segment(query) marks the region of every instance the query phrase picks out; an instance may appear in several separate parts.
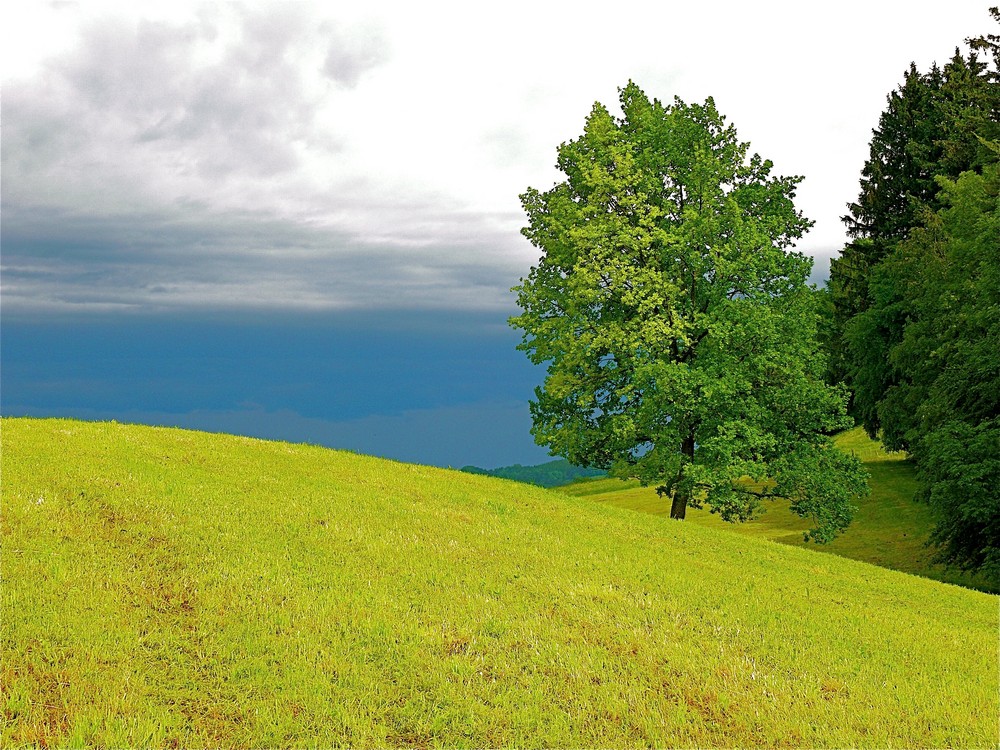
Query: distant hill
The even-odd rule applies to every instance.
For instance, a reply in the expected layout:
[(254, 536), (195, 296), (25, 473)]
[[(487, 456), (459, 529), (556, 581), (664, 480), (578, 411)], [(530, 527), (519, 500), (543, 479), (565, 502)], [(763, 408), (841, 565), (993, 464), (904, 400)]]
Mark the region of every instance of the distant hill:
[(518, 464), (492, 469), (485, 469), (474, 466), (468, 466), (462, 467), (461, 471), (468, 473), (490, 476), (518, 481), (548, 488), (567, 484), (583, 478), (604, 477), (606, 472), (599, 469), (582, 468), (575, 466), (565, 459), (559, 459), (537, 465), (525, 466)]
[(0, 747), (778, 747), (995, 747), (1000, 725), (1000, 677), (996, 670), (998, 597), (831, 555), (615, 507), (609, 503), (507, 481), (308, 446), (171, 429), (66, 420), (2, 419), (0, 499), (3, 585), (0, 589)]

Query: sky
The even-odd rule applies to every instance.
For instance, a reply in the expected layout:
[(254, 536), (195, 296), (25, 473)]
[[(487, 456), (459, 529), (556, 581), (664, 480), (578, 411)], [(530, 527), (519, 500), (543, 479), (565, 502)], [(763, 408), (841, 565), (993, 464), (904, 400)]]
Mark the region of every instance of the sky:
[(776, 174), (804, 176), (796, 204), (816, 225), (797, 247), (815, 258), (813, 280), (821, 284), (845, 237), (839, 217), (856, 194), (872, 128), (911, 60), (921, 69), (948, 59), (967, 37), (993, 31), (985, 2), (867, 2), (559, 3), (193, 3), (7, 2), (0, 11), (0, 203), (0, 411), (5, 415), (64, 416), (170, 425), (313, 443), (440, 466), (530, 464), (549, 459), (531, 437), (527, 402), (544, 374), (515, 349), (519, 337), (505, 323), (517, 311), (511, 289), (539, 257), (518, 231), (525, 223), (518, 196), (529, 186), (545, 190), (561, 178), (554, 165), (557, 145), (578, 136), (595, 100), (614, 108), (619, 88), (632, 79), (651, 97), (701, 102), (710, 95), (752, 150), (774, 161)]

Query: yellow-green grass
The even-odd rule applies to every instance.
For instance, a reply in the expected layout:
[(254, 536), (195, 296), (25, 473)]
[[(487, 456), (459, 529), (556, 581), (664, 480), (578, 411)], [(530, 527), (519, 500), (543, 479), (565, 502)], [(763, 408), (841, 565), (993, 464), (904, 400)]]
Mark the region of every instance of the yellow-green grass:
[(616, 746), (994, 747), (998, 738), (997, 597), (829, 555), (664, 519), (512, 482), (296, 445), (176, 430), (60, 420), (5, 419), (2, 423), (1, 746)]
[[(933, 525), (932, 508), (913, 499), (918, 488), (915, 470), (902, 452), (887, 452), (860, 427), (837, 435), (836, 442), (841, 448), (859, 455), (870, 475), (871, 496), (859, 500), (858, 511), (851, 526), (831, 543), (819, 548), (827, 552), (889, 568), (990, 592), (998, 592), (998, 587), (983, 577), (933, 563), (934, 549), (926, 544)], [(752, 522), (729, 524), (707, 509), (688, 508), (686, 520), (699, 525), (732, 531), (789, 545), (817, 548), (816, 544), (804, 542), (803, 532), (810, 527), (810, 522), (790, 512), (787, 501), (776, 500), (765, 504), (766, 511)], [(559, 487), (559, 491), (654, 515), (665, 516), (669, 515), (669, 501), (659, 497), (653, 488), (640, 486), (638, 482), (604, 478)]]

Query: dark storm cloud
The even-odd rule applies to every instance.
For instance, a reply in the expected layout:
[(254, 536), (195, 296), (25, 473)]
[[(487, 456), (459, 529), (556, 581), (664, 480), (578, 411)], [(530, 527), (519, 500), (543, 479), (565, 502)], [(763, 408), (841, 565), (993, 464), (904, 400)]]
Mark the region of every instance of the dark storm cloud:
[(500, 272), (501, 285), (497, 286), (497, 267), (483, 268), (471, 239), (458, 234), (432, 250), (407, 246), (390, 238), (359, 238), (349, 233), (242, 213), (202, 214), (192, 211), (122, 216), (82, 216), (42, 209), (16, 212), (2, 224), (4, 313), (109, 309), (250, 308), (339, 309), (417, 307), (426, 308), (503, 308), (510, 302), (503, 291), (516, 281), (516, 271)]
[(515, 347), (518, 335), (493, 314), (387, 310), (325, 313), (256, 310), (237, 314), (189, 312), (158, 314), (5, 317), (0, 356), (3, 364), (0, 412), (5, 415), (56, 415), (171, 425), (317, 443), (396, 458), (443, 465), (532, 463), (545, 460), (545, 452), (532, 444), (527, 401), (540, 374)]
[(840, 247), (821, 247), (812, 250), (811, 254), (813, 259), (813, 264), (811, 273), (809, 278), (809, 282), (823, 288), (828, 283), (830, 272), (830, 267), (831, 259), (837, 256), (840, 251)]
[(373, 415), (351, 420), (309, 418), (288, 410), (267, 410), (257, 407), (227, 411), (201, 410), (177, 413), (149, 411), (103, 410), (76, 407), (53, 409), (4, 406), (4, 415), (71, 418), (93, 421), (109, 421), (181, 428), (318, 445), (401, 461), (450, 468), (474, 465), (489, 468), (518, 463), (530, 465), (553, 460), (548, 452), (525, 439), (531, 426), (531, 419), (527, 402), (483, 403), (427, 410), (408, 410), (396, 415)]

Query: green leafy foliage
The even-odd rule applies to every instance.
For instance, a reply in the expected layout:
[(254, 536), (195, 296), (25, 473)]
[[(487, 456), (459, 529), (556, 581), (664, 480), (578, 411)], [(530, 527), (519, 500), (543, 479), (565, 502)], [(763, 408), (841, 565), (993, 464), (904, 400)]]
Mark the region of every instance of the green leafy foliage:
[(566, 179), (544, 193), (530, 188), (521, 198), (530, 223), (522, 232), (543, 254), (516, 291), (523, 313), (510, 321), (525, 333), (521, 347), (535, 364), (548, 363), (547, 377), (531, 405), (536, 441), (576, 464), (594, 466), (659, 486), (673, 501), (672, 517), (683, 518), (687, 504), (706, 504), (728, 521), (754, 518), (766, 497), (790, 497), (797, 512), (814, 520), (811, 538), (826, 542), (850, 522), (852, 499), (866, 492), (864, 473), (857, 461), (834, 450), (828, 434), (847, 425), (845, 393), (822, 382), (826, 364), (815, 343), (822, 299), (805, 284), (812, 261), (789, 248), (811, 225), (792, 204), (799, 178), (772, 176), (772, 163), (749, 151), (709, 98), (703, 105), (652, 101), (632, 82), (621, 90), (622, 118), (595, 104), (581, 137), (560, 146), (557, 163)]
[[(942, 210), (925, 216), (924, 224), (875, 269), (872, 280), (872, 308), (852, 319), (846, 334), (862, 376), (874, 380), (880, 372), (890, 373), (882, 383), (860, 380), (859, 399), (866, 404), (868, 432), (880, 430), (888, 447), (910, 451), (917, 463), (923, 483), (922, 495), (932, 503), (939, 521), (933, 538), (942, 545), (942, 558), (966, 568), (978, 568), (1000, 581), (1000, 413), (1000, 164), (986, 166), (982, 175), (967, 171), (956, 181), (940, 178)], [(899, 323), (900, 334), (890, 341), (885, 337), (886, 321)], [(881, 344), (886, 362), (869, 362), (870, 351)]]
[[(938, 521), (932, 539), (940, 545), (940, 559), (1000, 581), (997, 530), (1000, 526), (1000, 494), (996, 493), (1000, 408), (1000, 228), (998, 201), (1000, 124), (1000, 46), (997, 34), (968, 40), (972, 50), (965, 58), (957, 51), (948, 65), (920, 75), (912, 66), (901, 89), (891, 94), (871, 144), (871, 156), (863, 171), (859, 199), (845, 219), (855, 239), (831, 265), (832, 335), (825, 338), (831, 357), (830, 377), (845, 381), (853, 393), (852, 411), (871, 436), (880, 435), (889, 447), (910, 451), (919, 469), (922, 496), (932, 504)], [(990, 9), (992, 17), (1000, 23), (1000, 8)], [(993, 66), (977, 57), (985, 51)]]
[(884, 365), (886, 352), (900, 338), (903, 322), (883, 305), (879, 339), (872, 338), (860, 361), (852, 357), (842, 336), (850, 320), (881, 300), (875, 300), (868, 284), (873, 270), (922, 222), (924, 214), (942, 208), (937, 177), (958, 178), (964, 171), (979, 171), (996, 159), (988, 143), (1000, 139), (1000, 92), (995, 71), (977, 57), (977, 49), (997, 54), (988, 37), (970, 42), (974, 50), (963, 56), (958, 50), (943, 69), (935, 65), (925, 74), (911, 64), (901, 85), (887, 96), (887, 104), (871, 140), (869, 157), (862, 170), (858, 200), (849, 204), (849, 212), (843, 219), (853, 239), (831, 263), (829, 287), (834, 308), (834, 328), (838, 333), (825, 342), (830, 354), (830, 381), (849, 383), (856, 398), (853, 411), (865, 424), (875, 418), (871, 393), (878, 394), (893, 383), (891, 369)]
[(975, 424), (953, 419), (925, 435), (922, 443), (921, 477), (924, 485), (923, 494), (937, 511), (938, 520), (932, 538), (941, 548), (939, 559), (958, 564), (962, 569), (980, 571), (995, 582), (1000, 583), (1000, 494), (996, 491), (1000, 484), (1000, 417)]
[[(935, 548), (930, 543), (935, 523), (931, 507), (917, 497), (919, 486), (916, 467), (905, 452), (886, 452), (878, 441), (872, 440), (860, 426), (834, 436), (835, 443), (841, 450), (858, 455), (869, 475), (870, 495), (860, 501), (854, 519), (845, 532), (823, 547), (823, 552), (945, 582), (1000, 594), (1000, 581), (991, 581), (981, 574), (960, 570), (937, 561)], [(746, 523), (728, 524), (704, 509), (689, 509), (687, 520), (694, 524), (725, 530), (732, 533), (799, 547), (810, 546), (803, 538), (808, 522), (794, 514), (785, 500), (773, 500), (765, 515)], [(641, 487), (635, 480), (601, 478), (560, 487), (557, 491), (588, 498), (645, 513), (666, 517), (670, 505), (651, 488)]]
[(888, 95), (886, 109), (882, 114), (870, 144), (870, 155), (862, 170), (860, 194), (856, 202), (849, 204), (849, 213), (843, 219), (852, 237), (872, 238), (872, 243), (856, 249), (866, 253), (869, 262), (877, 262), (895, 242), (905, 237), (915, 221), (915, 213), (932, 201), (937, 190), (929, 167), (936, 165), (941, 155), (940, 140), (944, 134), (941, 119), (938, 115), (938, 99), (944, 80), (943, 72), (935, 65), (929, 73), (923, 75), (912, 63), (900, 87)]
[(982, 139), (995, 140), (1000, 132), (1000, 124), (993, 117), (1000, 98), (988, 67), (973, 50), (965, 57), (958, 50), (943, 68), (933, 65), (928, 73), (921, 73), (912, 63), (899, 88), (888, 95), (887, 105), (873, 134), (869, 158), (862, 170), (860, 194), (856, 202), (849, 204), (849, 213), (843, 219), (852, 237), (870, 239), (872, 244), (857, 248), (873, 264), (886, 256), (896, 243), (906, 238), (925, 208), (940, 209), (936, 176), (956, 178), (964, 171), (979, 170), (994, 158)]

